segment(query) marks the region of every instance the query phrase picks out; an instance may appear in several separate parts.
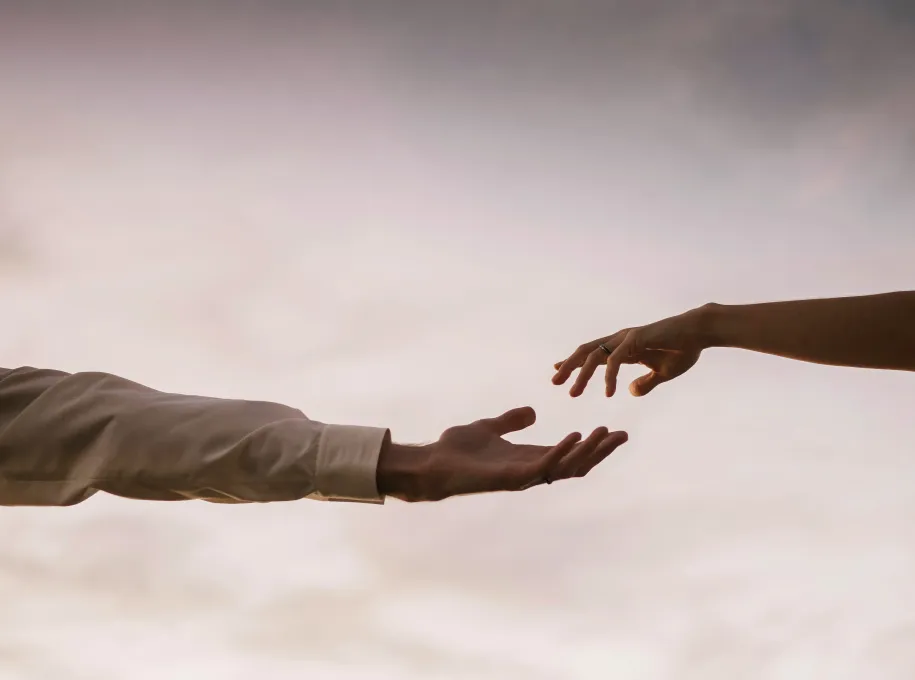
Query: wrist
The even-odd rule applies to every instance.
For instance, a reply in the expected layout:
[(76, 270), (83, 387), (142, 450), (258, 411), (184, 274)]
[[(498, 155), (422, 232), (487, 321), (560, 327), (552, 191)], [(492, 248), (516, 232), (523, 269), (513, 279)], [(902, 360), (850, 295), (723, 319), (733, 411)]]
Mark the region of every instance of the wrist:
[(748, 308), (744, 305), (723, 305), (711, 302), (699, 308), (702, 310), (700, 323), (703, 347), (742, 347), (752, 320), (748, 316)]
[(730, 315), (730, 307), (716, 303), (708, 303), (693, 310), (694, 322), (693, 335), (701, 350), (717, 347), (728, 347), (728, 319)]
[(379, 457), (376, 473), (376, 483), (379, 494), (383, 496), (390, 496), (404, 500), (410, 500), (418, 497), (421, 491), (421, 485), (429, 455), (429, 446), (415, 445), (405, 445), (393, 443), (389, 433), (385, 438)]

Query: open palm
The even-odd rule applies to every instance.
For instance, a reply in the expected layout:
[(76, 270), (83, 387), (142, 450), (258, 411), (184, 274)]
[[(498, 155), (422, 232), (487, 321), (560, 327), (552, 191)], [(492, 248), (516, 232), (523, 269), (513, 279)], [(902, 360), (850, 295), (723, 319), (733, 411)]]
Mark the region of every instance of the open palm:
[(523, 407), (511, 410), (495, 418), (484, 419), (445, 430), (437, 442), (429, 446), (428, 458), (421, 476), (421, 483), (405, 500), (438, 500), (452, 496), (498, 491), (517, 491), (540, 484), (573, 477), (582, 477), (628, 439), (625, 432), (610, 432), (604, 427), (598, 428), (583, 441), (580, 433), (571, 433), (555, 446), (516, 444), (502, 438), (507, 434), (525, 429), (534, 424), (537, 416), (532, 408)]

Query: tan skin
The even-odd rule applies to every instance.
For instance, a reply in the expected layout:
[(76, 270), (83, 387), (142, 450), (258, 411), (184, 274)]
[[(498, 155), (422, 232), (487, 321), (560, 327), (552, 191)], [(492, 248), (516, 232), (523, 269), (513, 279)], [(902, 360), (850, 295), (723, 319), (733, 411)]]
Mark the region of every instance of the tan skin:
[(577, 367), (581, 369), (570, 390), (571, 397), (580, 396), (599, 366), (606, 364), (605, 381), (605, 393), (608, 398), (615, 394), (618, 371), (621, 364), (641, 364), (650, 371), (633, 381), (629, 388), (634, 397), (646, 395), (658, 385), (680, 376), (696, 364), (704, 348), (701, 343), (694, 335), (682, 331), (697, 322), (687, 315), (676, 317), (635, 329), (624, 329), (612, 335), (597, 339), (581, 346), (567, 359), (553, 365), (557, 372), (553, 379), (554, 384), (563, 384)]
[(541, 484), (584, 476), (629, 438), (623, 431), (610, 432), (606, 427), (598, 427), (585, 439), (577, 432), (571, 433), (554, 446), (516, 444), (504, 439), (505, 435), (523, 430), (534, 424), (537, 416), (531, 407), (523, 407), (510, 410), (497, 417), (484, 419), (445, 430), (437, 442), (423, 446), (411, 446), (386, 443), (380, 454), (377, 471), (377, 485), (380, 493), (410, 502), (442, 500), (453, 496), (500, 491), (519, 491)]
[[(627, 328), (580, 345), (568, 358), (555, 364), (554, 384), (563, 384), (579, 369), (569, 393), (580, 396), (600, 365), (605, 365), (605, 392), (608, 397), (616, 394), (618, 373), (622, 364), (640, 364), (649, 370), (629, 385), (630, 393), (639, 397), (691, 370), (706, 349), (714, 347), (738, 348), (816, 363), (874, 369), (915, 370), (915, 291), (866, 296), (729, 306), (711, 304), (643, 326)], [(437, 500), (455, 495), (503, 490), (518, 490), (549, 481), (583, 476), (626, 440), (626, 433), (599, 428), (583, 441), (575, 432), (553, 447), (512, 444), (503, 436), (529, 427), (536, 420), (532, 408), (518, 408), (491, 419), (485, 419), (446, 430), (438, 441), (425, 447), (386, 446), (378, 463), (378, 487), (382, 492), (408, 500)]]
[(820, 364), (873, 369), (915, 371), (915, 290), (876, 295), (791, 301), (745, 305), (724, 305), (710, 304), (643, 326), (625, 329), (580, 345), (568, 358), (555, 364), (554, 384), (563, 385), (577, 368), (581, 370), (569, 390), (572, 397), (580, 396), (600, 365), (605, 365), (605, 394), (609, 397), (616, 393), (618, 372), (622, 364), (641, 364), (649, 371), (632, 382), (628, 388), (634, 396), (646, 395), (658, 386), (684, 374), (696, 364), (704, 350), (715, 347), (737, 348)]

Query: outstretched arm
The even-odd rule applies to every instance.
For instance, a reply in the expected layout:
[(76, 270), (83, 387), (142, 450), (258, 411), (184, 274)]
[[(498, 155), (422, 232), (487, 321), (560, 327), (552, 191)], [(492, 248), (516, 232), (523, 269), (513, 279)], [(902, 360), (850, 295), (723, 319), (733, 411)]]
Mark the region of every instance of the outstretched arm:
[(708, 305), (705, 310), (706, 346), (740, 348), (814, 363), (880, 369), (915, 370), (915, 291), (855, 297), (806, 300), (745, 305)]
[(438, 500), (454, 495), (522, 489), (545, 481), (583, 475), (626, 439), (601, 427), (583, 442), (576, 432), (555, 446), (521, 446), (506, 441), (502, 436), (534, 424), (532, 409), (515, 409), (500, 416), (447, 430), (437, 442), (422, 447), (393, 444), (388, 429), (326, 424), (308, 419), (301, 411), (276, 403), (224, 399), (164, 393), (107, 373), (70, 373), (24, 367), (13, 370), (0, 369), (0, 505), (73, 506), (99, 491), (130, 498), (152, 500), (200, 499), (228, 503), (287, 501), (305, 498), (382, 503), (386, 494), (409, 501)]
[(844, 366), (915, 371), (915, 291), (864, 296), (743, 305), (710, 304), (644, 326), (628, 328), (583, 344), (565, 360), (555, 364), (554, 384), (564, 384), (576, 369), (581, 369), (569, 392), (574, 396), (580, 395), (598, 367), (606, 363), (606, 395), (615, 394), (618, 372), (622, 364), (642, 364), (651, 370), (630, 384), (630, 392), (636, 396), (645, 395), (659, 385), (681, 375), (695, 365), (704, 350), (715, 347), (738, 348), (816, 363)]
[(0, 373), (0, 505), (70, 505), (80, 502), (100, 490), (130, 498), (153, 500), (203, 499), (218, 502), (263, 502), (305, 498), (381, 502), (374, 478), (377, 460), (386, 434), (384, 429), (327, 425), (307, 419), (299, 410), (278, 404), (164, 393), (107, 373), (70, 373), (26, 367)]

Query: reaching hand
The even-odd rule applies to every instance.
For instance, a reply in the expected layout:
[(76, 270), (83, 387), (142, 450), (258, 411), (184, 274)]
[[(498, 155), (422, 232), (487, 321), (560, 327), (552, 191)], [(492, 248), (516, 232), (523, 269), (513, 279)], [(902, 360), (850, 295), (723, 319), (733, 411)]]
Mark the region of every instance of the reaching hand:
[(580, 396), (599, 365), (606, 364), (605, 393), (609, 397), (615, 393), (619, 369), (622, 364), (642, 364), (651, 371), (631, 382), (629, 389), (634, 396), (644, 396), (658, 385), (681, 375), (691, 368), (699, 359), (703, 346), (700, 340), (698, 311), (694, 310), (641, 327), (625, 329), (611, 335), (583, 344), (565, 360), (553, 365), (557, 371), (552, 380), (555, 385), (564, 384), (576, 368), (581, 369), (570, 391), (572, 397)]
[(485, 419), (445, 430), (437, 442), (424, 447), (411, 447), (392, 444), (383, 451), (378, 466), (378, 488), (380, 493), (409, 501), (432, 501), (458, 495), (500, 491), (518, 491), (540, 484), (585, 475), (629, 438), (625, 432), (610, 432), (604, 427), (597, 428), (584, 442), (578, 432), (570, 434), (554, 447), (516, 444), (503, 439), (503, 435), (529, 428), (536, 420), (534, 409), (524, 407), (511, 410), (495, 418)]

